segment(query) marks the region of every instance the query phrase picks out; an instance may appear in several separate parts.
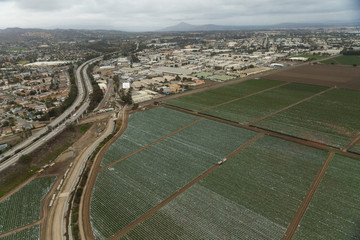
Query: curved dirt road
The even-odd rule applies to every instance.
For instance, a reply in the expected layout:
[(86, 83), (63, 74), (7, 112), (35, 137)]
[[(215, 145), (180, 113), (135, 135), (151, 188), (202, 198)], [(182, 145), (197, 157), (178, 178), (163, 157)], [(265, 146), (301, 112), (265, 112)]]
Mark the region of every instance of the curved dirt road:
[(50, 239), (55, 240), (64, 238), (64, 234), (66, 230), (66, 222), (65, 217), (68, 206), (69, 197), (79, 179), (79, 175), (81, 174), (86, 162), (91, 154), (96, 148), (101, 141), (110, 134), (111, 134), (114, 128), (114, 123), (113, 118), (110, 118), (107, 125), (106, 129), (100, 137), (96, 139), (93, 143), (83, 150), (75, 160), (73, 165), (70, 169), (67, 176), (64, 181), (58, 193), (55, 198), (53, 205), (50, 210), (46, 222), (44, 222), (42, 232), (42, 239)]
[(128, 114), (126, 114), (126, 105), (122, 110), (119, 117), (121, 120), (121, 126), (119, 130), (113, 138), (105, 144), (105, 145), (99, 152), (96, 156), (92, 167), (91, 168), (86, 185), (84, 188), (82, 197), (80, 202), (79, 211), (79, 227), (81, 239), (85, 239), (87, 240), (94, 239), (90, 221), (90, 201), (93, 187), (94, 187), (97, 175), (102, 158), (106, 151), (111, 145), (112, 143), (116, 141), (119, 136), (121, 136), (126, 129), (128, 121)]

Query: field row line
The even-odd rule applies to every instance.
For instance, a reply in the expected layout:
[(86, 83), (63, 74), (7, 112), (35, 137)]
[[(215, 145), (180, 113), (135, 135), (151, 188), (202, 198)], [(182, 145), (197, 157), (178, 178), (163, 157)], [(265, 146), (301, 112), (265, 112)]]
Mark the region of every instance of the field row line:
[(186, 125), (167, 135), (162, 137), (151, 143), (143, 147), (142, 147), (135, 151), (119, 159), (104, 167), (99, 169), (99, 173), (100, 172), (111, 167), (116, 164), (138, 153), (163, 140), (185, 129), (195, 124), (204, 119), (205, 118), (200, 118)]
[(247, 125), (226, 119), (215, 116), (202, 113), (194, 112), (190, 110), (185, 109), (170, 105), (163, 104), (164, 107), (176, 110), (190, 114), (195, 116), (202, 117), (219, 122), (225, 123), (233, 126), (264, 134), (282, 139), (292, 142), (318, 149), (323, 150), (334, 152), (340, 155), (360, 160), (360, 154), (344, 151), (338, 148), (333, 147), (325, 144), (302, 138), (289, 135), (279, 132), (257, 126)]
[(287, 229), (282, 239), (283, 240), (291, 240), (299, 224), (309, 205), (314, 195), (314, 194), (318, 187), (329, 165), (331, 160), (334, 156), (335, 154), (334, 152), (330, 152), (323, 165), (319, 171), (315, 179), (310, 187), (308, 192), (307, 193), (290, 224)]
[(0, 238), (6, 237), (13, 234), (27, 229), (37, 225), (41, 224), (42, 219), (41, 219), (37, 221), (20, 227), (16, 228), (4, 233), (0, 234)]
[(344, 153), (345, 152), (347, 151), (360, 140), (360, 134), (352, 140), (348, 145), (343, 148)]
[(283, 108), (273, 112), (254, 121), (248, 124), (251, 125), (252, 125), (265, 119), (283, 111), (293, 107), (297, 105), (307, 101), (313, 98), (323, 94), (333, 89), (334, 89), (334, 87), (330, 87), (332, 88), (329, 88), (313, 95), (304, 99), (301, 100), (297, 102), (287, 106)]
[[(216, 169), (221, 165), (217, 164), (216, 164), (191, 181), (171, 195), (160, 203), (151, 209), (135, 220), (125, 227), (119, 232), (114, 235), (110, 238), (108, 239), (113, 240), (118, 239), (125, 235), (128, 232), (133, 229), (138, 225), (154, 214), (160, 209), (169, 203), (192, 186), (198, 182)], [(259, 134), (258, 134), (254, 137), (231, 153), (226, 157), (227, 160), (231, 158), (247, 147), (252, 143), (264, 135), (261, 133)]]
[(201, 112), (206, 111), (210, 109), (211, 109), (224, 105), (240, 100), (256, 95), (272, 90), (286, 85), (290, 84), (290, 82), (285, 82), (285, 83), (269, 88), (253, 93), (248, 95), (233, 99), (222, 103), (205, 108), (198, 111), (196, 112)]

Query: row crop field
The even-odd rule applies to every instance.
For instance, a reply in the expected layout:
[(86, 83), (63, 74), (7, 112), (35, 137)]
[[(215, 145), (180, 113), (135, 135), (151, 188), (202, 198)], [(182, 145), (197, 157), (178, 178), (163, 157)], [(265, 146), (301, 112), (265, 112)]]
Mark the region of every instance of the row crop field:
[(321, 95), (293, 107), (263, 120), (254, 125), (278, 132), (313, 141), (322, 143), (336, 147), (341, 148), (350, 143), (353, 138), (360, 134), (360, 123), (359, 119), (360, 113), (360, 91), (340, 89), (334, 89)]
[(360, 141), (358, 141), (355, 145), (350, 148), (350, 151), (360, 154)]
[(3, 240), (39, 240), (40, 238), (40, 225), (37, 225), (26, 229), (19, 232), (16, 232), (8, 236), (1, 238), (0, 239)]
[(162, 208), (156, 213), (121, 238), (130, 240), (137, 239), (156, 239), (160, 240), (177, 239), (280, 239), (283, 233), (287, 229), (270, 221), (258, 214), (206, 188), (196, 184), (184, 193)]
[(326, 173), (321, 182), (293, 238), (294, 239), (359, 239), (360, 235), (360, 179), (359, 175), (360, 169), (360, 162), (357, 160), (338, 155), (336, 155), (331, 161)]
[(122, 239), (255, 239), (281, 239), (295, 213), (327, 156), (327, 152), (307, 147), (272, 137), (265, 136), (257, 140), (172, 201), (125, 235)]
[(159, 142), (99, 173), (96, 182), (91, 199), (90, 216), (94, 234), (97, 239), (104, 239), (113, 235), (157, 205), (213, 166), (222, 159), (254, 137), (257, 133), (213, 121), (204, 119)]
[(350, 65), (357, 64), (355, 65), (360, 66), (360, 56), (341, 56), (331, 59), (322, 61), (323, 63), (330, 64)]
[(33, 180), (17, 192), (12, 195), (0, 203), (0, 233), (4, 233), (16, 228), (29, 224), (36, 221), (40, 219), (40, 211), (41, 201), (50, 189), (55, 179), (56, 178), (40, 178)]
[(170, 133), (196, 120), (197, 117), (177, 111), (164, 108), (157, 108), (145, 111), (130, 115), (129, 122), (126, 130), (121, 137), (117, 139), (115, 143), (110, 146), (103, 159), (101, 166), (103, 167), (135, 151), (140, 148), (145, 146)]
[(326, 89), (328, 87), (295, 83), (291, 83), (271, 90), (236, 101), (210, 109), (203, 111), (203, 113), (240, 123), (245, 124), (249, 123), (267, 115), (313, 95)]
[(206, 108), (219, 104), (251, 94), (270, 88), (277, 86), (285, 82), (280, 81), (260, 79), (253, 79), (231, 85), (222, 87), (216, 89), (198, 93), (183, 97), (171, 100), (165, 103), (167, 104), (187, 109), (194, 111), (199, 111)]

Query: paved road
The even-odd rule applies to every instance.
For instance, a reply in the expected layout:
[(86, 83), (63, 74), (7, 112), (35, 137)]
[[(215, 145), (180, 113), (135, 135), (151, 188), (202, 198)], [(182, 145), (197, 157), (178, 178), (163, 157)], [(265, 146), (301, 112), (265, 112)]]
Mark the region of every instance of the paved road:
[(121, 136), (126, 129), (127, 126), (128, 116), (126, 113), (127, 105), (122, 108), (121, 112), (119, 112), (118, 116), (121, 120), (121, 126), (114, 137), (108, 141), (100, 151), (96, 157), (90, 171), (86, 185), (84, 189), (80, 204), (79, 211), (79, 227), (80, 235), (81, 239), (85, 239), (90, 240), (94, 238), (90, 222), (90, 200), (92, 192), (95, 182), (99, 166), (103, 156), (107, 150), (119, 136)]
[(296, 68), (307, 65), (312, 64), (318, 63), (322, 61), (334, 58), (339, 56), (340, 55), (335, 55), (316, 61), (301, 63), (287, 67), (273, 69), (270, 71), (263, 72), (247, 76), (243, 78), (237, 78), (233, 80), (226, 81), (221, 83), (202, 86), (199, 87), (192, 90), (190, 90), (177, 94), (170, 95), (146, 101), (139, 103), (139, 107), (145, 107), (145, 106), (154, 104), (154, 102), (163, 102), (178, 98), (185, 96), (194, 94), (200, 92), (206, 91), (229, 85), (230, 85), (252, 79), (264, 77), (268, 75), (273, 74), (277, 72), (287, 71), (290, 69)]
[[(48, 129), (44, 128), (22, 142), (18, 144), (8, 151), (4, 153), (0, 161), (5, 158), (9, 156), (14, 155), (8, 159), (0, 164), (0, 172), (10, 166), (18, 160), (21, 155), (28, 154), (32, 152), (42, 145), (42, 144), (56, 135), (65, 129), (66, 125), (75, 121), (85, 112), (89, 105), (90, 101), (89, 94), (86, 92), (92, 93), (93, 90), (89, 79), (86, 73), (86, 69), (88, 65), (92, 63), (101, 59), (101, 57), (97, 57), (99, 58), (92, 59), (84, 63), (79, 67), (78, 66), (75, 76), (76, 84), (78, 88), (78, 95), (73, 104), (63, 113), (57, 118), (48, 125), (52, 130), (46, 135), (40, 139), (35, 141), (35, 139), (39, 138), (41, 135), (46, 134)], [(84, 75), (84, 82), (82, 79), (81, 72), (82, 68)], [(73, 115), (72, 113), (76, 110), (76, 111)], [(21, 152), (15, 153), (20, 150)]]
[(65, 233), (66, 226), (66, 222), (65, 217), (68, 207), (69, 198), (70, 194), (74, 189), (79, 180), (79, 177), (83, 171), (87, 161), (92, 153), (101, 142), (109, 135), (113, 132), (114, 128), (114, 119), (110, 116), (106, 129), (100, 137), (94, 142), (81, 152), (81, 153), (77, 159), (75, 159), (74, 163), (67, 176), (57, 196), (56, 197), (53, 205), (49, 215), (48, 222), (45, 224), (46, 228), (46, 234), (45, 239), (51, 239), (55, 240), (66, 238), (62, 235)]
[(104, 108), (104, 107), (106, 103), (112, 95), (114, 91), (113, 83), (113, 79), (110, 78), (108, 81), (107, 89), (102, 100), (99, 104), (94, 111), (100, 110), (100, 109)]

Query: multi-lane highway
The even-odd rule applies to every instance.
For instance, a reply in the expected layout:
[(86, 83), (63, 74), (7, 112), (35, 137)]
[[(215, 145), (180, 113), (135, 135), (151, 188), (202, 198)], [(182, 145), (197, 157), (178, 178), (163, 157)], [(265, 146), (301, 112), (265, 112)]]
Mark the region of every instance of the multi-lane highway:
[[(79, 67), (77, 68), (75, 77), (78, 90), (78, 94), (75, 100), (72, 105), (57, 118), (49, 124), (48, 123), (48, 128), (44, 128), (22, 142), (18, 144), (8, 151), (4, 153), (1, 157), (0, 161), (7, 157), (11, 157), (1, 163), (0, 164), (0, 171), (5, 169), (17, 161), (20, 157), (22, 155), (31, 153), (45, 142), (59, 133), (69, 124), (75, 121), (85, 112), (88, 107), (90, 103), (89, 95), (93, 91), (91, 83), (86, 72), (88, 65), (94, 62), (98, 61), (103, 57), (97, 57), (99, 58), (92, 59), (84, 63)], [(81, 75), (81, 71), (83, 71), (84, 80)], [(48, 129), (52, 130), (48, 132)]]

